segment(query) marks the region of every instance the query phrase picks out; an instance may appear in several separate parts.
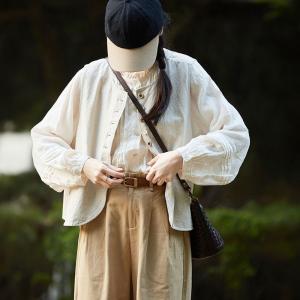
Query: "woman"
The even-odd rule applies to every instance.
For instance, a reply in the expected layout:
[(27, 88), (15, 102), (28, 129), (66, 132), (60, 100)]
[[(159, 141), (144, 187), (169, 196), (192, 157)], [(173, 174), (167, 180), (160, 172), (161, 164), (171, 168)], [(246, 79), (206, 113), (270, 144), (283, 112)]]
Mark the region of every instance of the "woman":
[[(197, 60), (187, 55), (164, 48), (162, 33), (169, 20), (158, 1), (139, 0), (123, 1), (109, 0), (106, 7), (105, 22), (108, 57), (95, 60), (87, 64), (77, 72), (42, 120), (31, 129), (33, 161), (42, 181), (58, 192), (64, 191), (62, 216), (65, 226), (80, 226), (78, 242), (74, 290), (74, 299), (104, 300), (127, 299), (157, 299), (184, 300), (191, 299), (191, 282), (192, 270), (189, 232), (192, 228), (189, 197), (176, 178), (177, 173), (191, 185), (223, 185), (232, 182), (236, 176), (249, 148), (249, 137), (248, 130), (238, 112), (225, 98), (217, 86)], [(162, 153), (157, 143), (129, 97), (111, 69), (118, 70), (144, 107), (148, 118), (152, 121), (169, 151)]]

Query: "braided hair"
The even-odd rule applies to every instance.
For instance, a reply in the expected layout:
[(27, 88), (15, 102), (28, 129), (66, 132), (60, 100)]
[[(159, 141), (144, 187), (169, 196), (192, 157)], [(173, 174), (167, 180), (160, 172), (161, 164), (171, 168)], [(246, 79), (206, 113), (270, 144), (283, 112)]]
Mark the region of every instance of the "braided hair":
[[(158, 125), (157, 124), (160, 118), (167, 109), (169, 103), (172, 90), (172, 85), (168, 75), (166, 71), (166, 60), (164, 50), (164, 40), (163, 35), (159, 35), (159, 41), (156, 60), (159, 66), (159, 76), (157, 84), (157, 97), (155, 102), (153, 106), (149, 112), (145, 117), (145, 119), (152, 120), (154, 125)], [(166, 20), (169, 22), (169, 18)]]

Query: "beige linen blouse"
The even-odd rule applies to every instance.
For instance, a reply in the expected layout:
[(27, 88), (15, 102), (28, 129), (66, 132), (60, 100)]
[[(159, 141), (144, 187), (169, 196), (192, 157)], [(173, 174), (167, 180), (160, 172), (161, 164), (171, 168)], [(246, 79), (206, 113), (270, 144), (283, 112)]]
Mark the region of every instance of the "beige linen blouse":
[[(145, 139), (148, 133), (143, 127), (140, 120), (141, 115), (130, 98), (124, 109), (124, 111), (119, 121), (113, 141), (111, 150), (112, 164), (115, 166), (122, 167), (124, 170), (132, 172), (146, 172), (149, 167), (147, 164), (157, 153), (153, 148), (152, 143), (148, 138)], [(122, 76), (131, 88), (137, 85), (145, 83), (147, 80), (148, 76), (158, 76), (159, 68), (156, 61), (155, 64), (148, 70), (137, 72), (121, 72)], [(155, 100), (156, 86), (153, 84), (149, 89), (148, 93), (146, 95), (142, 90), (138, 93), (137, 98), (143, 106), (146, 111), (148, 112), (154, 104)]]
[[(131, 100), (110, 68), (105, 57), (86, 64), (78, 70), (41, 121), (31, 129), (33, 163), (42, 181), (57, 192), (63, 192), (63, 207), (62, 216), (65, 226), (75, 226), (87, 223), (98, 215), (105, 205), (107, 188), (92, 183), (82, 171), (84, 163), (89, 156), (102, 161), (122, 166), (129, 170), (145, 170), (147, 161), (162, 151), (145, 123), (140, 121), (139, 114)], [(173, 87), (169, 106), (156, 127), (168, 150), (178, 150), (183, 156), (182, 171), (179, 175), (193, 188), (193, 184), (204, 185), (226, 185), (234, 180), (246, 156), (250, 143), (249, 132), (241, 116), (225, 97), (215, 83), (196, 59), (188, 55), (164, 48), (166, 59), (166, 70), (171, 80)], [(174, 229), (187, 231), (193, 229), (190, 211), (190, 199), (175, 176), (166, 186), (165, 195), (170, 225)], [(133, 92), (145, 107), (146, 111), (150, 109), (156, 95), (156, 85), (159, 72), (156, 62), (149, 70), (138, 72), (123, 72), (124, 78)]]

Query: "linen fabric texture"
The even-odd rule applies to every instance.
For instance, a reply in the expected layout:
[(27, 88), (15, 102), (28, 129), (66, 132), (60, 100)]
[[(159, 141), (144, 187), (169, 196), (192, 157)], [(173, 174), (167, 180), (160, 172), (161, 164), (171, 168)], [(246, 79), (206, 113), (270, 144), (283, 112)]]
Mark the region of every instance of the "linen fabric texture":
[[(112, 144), (125, 108), (133, 103), (110, 68), (105, 57), (86, 64), (77, 71), (44, 117), (31, 130), (33, 163), (42, 181), (57, 192), (63, 192), (63, 207), (62, 216), (65, 226), (77, 226), (87, 223), (96, 217), (103, 209), (106, 201), (107, 188), (92, 183), (82, 171), (85, 161), (90, 157), (106, 162), (112, 163)], [(249, 131), (237, 109), (226, 99), (214, 81), (195, 58), (163, 47), (166, 58), (166, 70), (171, 80), (173, 87), (169, 106), (156, 127), (168, 150), (177, 150), (183, 156), (183, 164), (179, 176), (193, 188), (193, 184), (202, 185), (227, 185), (235, 179), (246, 156), (250, 143)], [(172, 181), (166, 183), (165, 195), (170, 225), (173, 229), (188, 231), (193, 229), (190, 208), (190, 198), (181, 186), (175, 175)], [(145, 107), (146, 112), (150, 111), (150, 106), (156, 96), (156, 87), (159, 71), (156, 64), (151, 68), (142, 72), (150, 71), (143, 80), (130, 71), (127, 77), (129, 85), (136, 97), (142, 92), (147, 100)], [(144, 121), (139, 121), (140, 133), (154, 156), (162, 152)], [(136, 109), (137, 119), (139, 113)]]

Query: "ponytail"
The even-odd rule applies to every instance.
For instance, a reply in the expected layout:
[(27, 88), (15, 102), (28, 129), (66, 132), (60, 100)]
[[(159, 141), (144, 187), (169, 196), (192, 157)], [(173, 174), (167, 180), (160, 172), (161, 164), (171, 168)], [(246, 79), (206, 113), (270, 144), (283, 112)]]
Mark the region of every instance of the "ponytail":
[(164, 50), (163, 51), (164, 46), (164, 42), (163, 35), (160, 35), (156, 60), (157, 60), (159, 66), (160, 72), (157, 84), (157, 97), (155, 102), (153, 106), (149, 112), (144, 119), (152, 120), (156, 126), (160, 118), (167, 109), (169, 103), (172, 90), (172, 85), (168, 75), (166, 72), (166, 60)]

